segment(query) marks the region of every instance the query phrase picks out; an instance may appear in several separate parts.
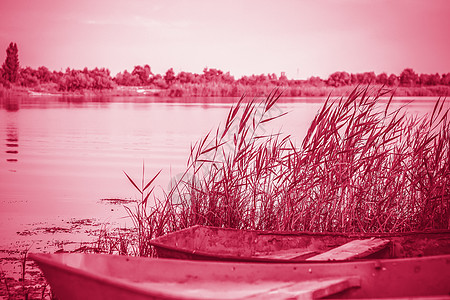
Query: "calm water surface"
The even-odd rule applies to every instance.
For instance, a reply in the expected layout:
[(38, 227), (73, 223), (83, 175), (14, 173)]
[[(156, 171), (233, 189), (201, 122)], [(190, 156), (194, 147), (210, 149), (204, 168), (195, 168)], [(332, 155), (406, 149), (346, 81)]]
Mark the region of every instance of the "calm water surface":
[[(98, 101), (75, 99), (70, 100), (54, 97), (37, 97), (33, 98), (1, 99), (0, 114), (0, 235), (5, 241), (13, 240), (16, 233), (46, 223), (55, 225), (72, 219), (95, 218), (101, 222), (117, 222), (124, 225), (131, 224), (122, 206), (113, 206), (102, 200), (112, 198), (131, 199), (139, 196), (127, 180), (123, 170), (138, 181), (142, 176), (142, 166), (145, 162), (146, 179), (150, 178), (160, 170), (163, 170), (156, 183), (160, 190), (166, 190), (171, 178), (183, 171), (189, 154), (190, 145), (201, 138), (210, 130), (214, 130), (220, 122), (224, 122), (231, 103), (209, 103), (197, 98), (194, 102), (169, 99), (133, 98), (114, 98)], [(299, 99), (278, 104), (274, 113), (289, 111), (288, 115), (265, 127), (268, 132), (280, 130), (289, 135), (299, 144), (316, 112), (322, 105), (322, 99)], [(432, 109), (433, 103), (429, 98), (409, 104), (410, 111), (422, 112)]]

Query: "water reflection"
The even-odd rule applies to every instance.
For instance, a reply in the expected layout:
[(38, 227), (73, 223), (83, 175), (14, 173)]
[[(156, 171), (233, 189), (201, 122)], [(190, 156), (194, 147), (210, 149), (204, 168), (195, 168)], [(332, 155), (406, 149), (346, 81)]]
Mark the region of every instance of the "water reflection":
[(20, 106), (20, 100), (17, 98), (6, 97), (4, 98), (0, 98), (1, 106), (3, 108), (7, 111), (14, 112), (19, 110)]
[(17, 123), (15, 117), (16, 117), (21, 105), (21, 97), (0, 97), (0, 107), (7, 111), (7, 120), (8, 120), (4, 126), (6, 135), (5, 140), (6, 151), (5, 149), (6, 156), (5, 160), (9, 165), (8, 170), (11, 172), (16, 172), (16, 167), (15, 163), (19, 162), (18, 161), (19, 147), (19, 139), (18, 128)]
[[(6, 129), (6, 161), (10, 163), (17, 163), (18, 161), (19, 147), (19, 136), (17, 127), (15, 123), (9, 123)], [(10, 171), (15, 172), (17, 172), (16, 171), (15, 167), (14, 169), (10, 169)]]
[(81, 104), (90, 103), (108, 103), (112, 102), (112, 98), (102, 95), (87, 96), (81, 95), (72, 96), (74, 95), (66, 96), (65, 94), (64, 96), (58, 97), (57, 100), (58, 102), (65, 103)]

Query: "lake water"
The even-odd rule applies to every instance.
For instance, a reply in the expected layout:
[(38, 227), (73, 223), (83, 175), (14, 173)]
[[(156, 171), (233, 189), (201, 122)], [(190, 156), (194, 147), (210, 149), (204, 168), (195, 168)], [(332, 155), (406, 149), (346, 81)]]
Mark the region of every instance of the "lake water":
[[(139, 182), (144, 162), (147, 180), (161, 170), (163, 171), (156, 182), (159, 190), (166, 190), (171, 178), (184, 171), (191, 145), (225, 120), (231, 104), (235, 99), (199, 99), (123, 98), (94, 99), (46, 97), (41, 96), (10, 99), (1, 99), (0, 116), (0, 228), (1, 244), (12, 244), (17, 237), (16, 233), (34, 229), (45, 224), (60, 226), (72, 220), (95, 218), (99, 222), (115, 222), (124, 226), (130, 225), (131, 221), (127, 219), (125, 210), (119, 205), (113, 205), (101, 199), (135, 199), (139, 196), (124, 175), (123, 170)], [(322, 105), (324, 99), (284, 99), (275, 107), (275, 112), (289, 112), (286, 116), (266, 126), (265, 131), (281, 131), (292, 136), (299, 144), (316, 112)], [(414, 112), (430, 111), (435, 99), (419, 99), (408, 105), (408, 109)], [(401, 99), (396, 105), (401, 105), (411, 99)]]

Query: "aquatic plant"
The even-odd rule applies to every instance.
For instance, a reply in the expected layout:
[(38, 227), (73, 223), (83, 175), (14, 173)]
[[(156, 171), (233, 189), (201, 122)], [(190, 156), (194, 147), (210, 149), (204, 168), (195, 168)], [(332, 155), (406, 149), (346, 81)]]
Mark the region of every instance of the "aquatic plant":
[[(154, 237), (155, 235), (154, 231), (156, 228), (154, 221), (153, 215), (157, 212), (161, 213), (161, 210), (155, 210), (149, 213), (147, 206), (148, 200), (153, 191), (152, 184), (160, 173), (160, 171), (149, 181), (145, 184), (145, 165), (143, 164), (142, 180), (140, 188), (135, 182), (125, 171), (124, 173), (133, 186), (136, 188), (141, 195), (141, 199), (136, 201), (136, 204), (134, 210), (127, 206), (125, 208), (132, 220), (137, 232), (137, 249), (134, 249), (135, 254), (142, 256), (150, 256), (152, 249), (149, 243), (150, 239)], [(128, 244), (124, 240), (122, 236), (119, 237), (120, 252), (127, 252)]]
[(297, 147), (292, 137), (276, 132), (268, 132), (265, 124), (284, 115), (275, 105), (282, 94), (276, 89), (262, 100), (241, 98), (230, 110), (224, 123), (192, 145), (185, 171), (160, 198), (154, 197), (151, 206), (148, 200), (152, 190), (151, 185), (158, 174), (140, 187), (126, 174), (131, 183), (143, 196), (134, 209), (126, 208), (137, 229), (137, 255), (152, 255), (148, 240), (166, 233), (198, 224), (223, 227), (267, 230), (329, 232), (398, 232), (433, 229), (450, 229), (450, 123), (448, 117), (449, 110), (445, 99), (438, 99), (432, 112), (423, 116), (417, 116), (406, 112), (405, 107), (392, 108), (393, 90), (372, 87), (356, 87), (348, 96), (334, 99), (329, 96), (315, 117), (302, 143)]
[[(450, 125), (444, 99), (438, 99), (431, 114), (420, 117), (408, 114), (403, 107), (390, 110), (393, 92), (389, 90), (357, 87), (348, 96), (333, 100), (329, 97), (313, 121), (304, 140), (299, 147), (294, 146), (291, 137), (275, 133), (260, 134), (259, 130), (268, 122), (283, 115), (278, 113), (274, 116), (270, 113), (281, 94), (276, 90), (261, 102), (254, 100), (245, 102), (243, 98), (231, 109), (223, 127), (219, 126), (213, 135), (209, 134), (192, 146), (186, 173), (164, 199), (173, 206), (173, 222), (166, 230), (177, 229), (199, 224), (223, 227), (259, 229), (356, 232), (405, 231), (444, 228), (449, 228), (450, 177), (449, 160), (450, 142), (449, 137)], [(379, 99), (390, 94), (390, 99), (386, 104)]]
[(385, 90), (370, 91), (368, 87), (354, 90), (348, 97), (333, 101), (328, 99), (313, 121), (300, 149), (287, 159), (293, 167), (289, 169), (289, 175), (285, 180), (284, 195), (280, 197), (278, 216), (280, 220), (279, 229), (286, 230), (294, 230), (360, 232), (406, 231), (445, 228), (449, 227), (450, 180), (449, 157), (450, 150), (448, 109), (444, 109), (445, 100), (441, 99), (437, 101), (432, 114), (420, 117), (406, 113), (403, 107), (389, 111), (392, 98), (384, 105), (380, 105), (380, 97), (392, 92)]

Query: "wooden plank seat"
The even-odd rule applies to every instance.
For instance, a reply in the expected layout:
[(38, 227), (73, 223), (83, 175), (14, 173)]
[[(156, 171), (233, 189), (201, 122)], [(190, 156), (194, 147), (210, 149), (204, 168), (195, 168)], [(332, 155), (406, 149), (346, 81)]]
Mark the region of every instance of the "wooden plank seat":
[(300, 260), (304, 260), (309, 257), (316, 255), (317, 253), (316, 251), (306, 250), (302, 248), (298, 249), (294, 248), (294, 249), (283, 250), (270, 252), (271, 253), (255, 253), (255, 257), (260, 258), (268, 259), (287, 260), (291, 260), (295, 261)]
[(358, 259), (366, 257), (383, 249), (389, 244), (390, 240), (377, 238), (366, 239), (354, 240), (345, 244), (320, 254), (311, 257), (305, 260), (314, 261), (344, 260)]
[(354, 276), (352, 277), (326, 278), (313, 280), (302, 281), (282, 286), (260, 293), (243, 298), (248, 300), (252, 299), (267, 300), (272, 299), (276, 300), (289, 299), (317, 299), (325, 297), (356, 287), (360, 287), (361, 282), (360, 277)]

